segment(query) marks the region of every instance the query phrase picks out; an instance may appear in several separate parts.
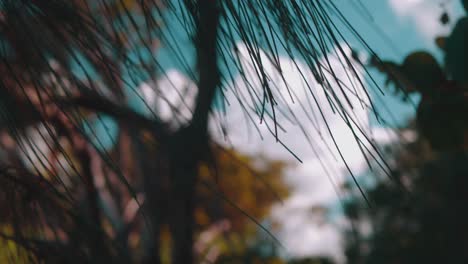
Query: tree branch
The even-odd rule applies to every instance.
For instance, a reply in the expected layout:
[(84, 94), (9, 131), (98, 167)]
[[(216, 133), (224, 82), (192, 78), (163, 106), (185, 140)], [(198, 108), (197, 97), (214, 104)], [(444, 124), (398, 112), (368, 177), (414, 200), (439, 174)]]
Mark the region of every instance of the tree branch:
[(97, 113), (100, 113), (108, 115), (113, 118), (138, 127), (152, 131), (160, 139), (165, 139), (168, 135), (167, 126), (162, 121), (148, 118), (140, 114), (129, 108), (120, 106), (113, 102), (96, 94), (92, 96), (81, 96), (70, 98), (61, 98), (56, 101), (58, 105), (65, 107), (78, 107), (87, 109)]

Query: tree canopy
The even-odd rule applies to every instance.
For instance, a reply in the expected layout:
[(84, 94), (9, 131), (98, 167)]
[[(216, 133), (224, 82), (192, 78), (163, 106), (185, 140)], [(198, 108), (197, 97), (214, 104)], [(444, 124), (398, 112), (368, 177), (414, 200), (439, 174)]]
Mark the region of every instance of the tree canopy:
[[(411, 93), (418, 93), (421, 97), (414, 121), (406, 126), (406, 130), (412, 132), (416, 137), (409, 141), (403, 141), (401, 146), (389, 146), (390, 152), (386, 155), (391, 165), (393, 182), (382, 178), (368, 190), (370, 199), (375, 201), (375, 207), (370, 210), (365, 208), (357, 199), (349, 199), (346, 208), (354, 228), (350, 229), (347, 250), (349, 263), (462, 263), (467, 261), (468, 257), (464, 250), (467, 244), (466, 233), (467, 210), (465, 205), (468, 170), (467, 164), (468, 132), (467, 108), (468, 102), (465, 68), (467, 50), (464, 25), (467, 18), (463, 17), (456, 25), (453, 31), (447, 38), (445, 45), (439, 45), (443, 48), (445, 59), (442, 67), (430, 53), (423, 51), (416, 51), (408, 55), (401, 64), (390, 61), (374, 62), (374, 66), (387, 75), (389, 79), (406, 98)], [(355, 192), (351, 190), (351, 197), (355, 197)], [(437, 43), (444, 44), (439, 37)], [(466, 8), (467, 1), (462, 1)]]

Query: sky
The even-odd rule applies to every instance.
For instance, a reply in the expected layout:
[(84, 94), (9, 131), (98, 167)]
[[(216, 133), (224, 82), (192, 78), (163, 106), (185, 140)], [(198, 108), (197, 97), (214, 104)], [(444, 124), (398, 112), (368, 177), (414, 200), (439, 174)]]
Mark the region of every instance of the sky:
[[(343, 221), (337, 189), (341, 183), (351, 180), (350, 170), (356, 176), (365, 175), (368, 171), (365, 160), (349, 129), (342, 119), (329, 108), (324, 107), (325, 116), (349, 167), (341, 160), (336, 158), (338, 154), (335, 149), (328, 147), (334, 144), (325, 133), (320, 133), (318, 127), (324, 130), (325, 124), (320, 121), (306, 123), (303, 128), (308, 131), (313, 142), (308, 144), (300, 128), (284, 119), (280, 121), (288, 132), (282, 135), (283, 142), (299, 156), (301, 163), (271, 137), (266, 136), (262, 139), (248, 128), (242, 125), (245, 118), (239, 106), (232, 103), (227, 112), (225, 118), (229, 141), (216, 129), (216, 120), (212, 122), (212, 133), (219, 142), (247, 154), (254, 155), (261, 153), (272, 159), (288, 160), (293, 165), (288, 168), (285, 177), (286, 182), (292, 187), (293, 193), (284, 203), (275, 205), (271, 218), (281, 223), (282, 229), (274, 231), (286, 248), (286, 256), (302, 256), (319, 255), (332, 257), (339, 263), (344, 263), (343, 246), (343, 237), (340, 231)], [(429, 50), (441, 61), (442, 54), (435, 45), (435, 37), (448, 34), (456, 21), (463, 14), (460, 2), (453, 0), (336, 0), (335, 4), (343, 11), (345, 16), (364, 37), (366, 41), (382, 59), (390, 59), (400, 63), (406, 54), (416, 50)], [(380, 124), (367, 109), (355, 109), (356, 120), (360, 121), (379, 143), (385, 143), (395, 139), (395, 135), (391, 132), (391, 127), (402, 126), (414, 116), (414, 106), (402, 103), (400, 99), (387, 91), (384, 97), (372, 92), (372, 99), (389, 124)], [(163, 47), (160, 51), (160, 62), (167, 68), (166, 75), (160, 79), (157, 86), (171, 85), (178, 88), (189, 87), (188, 91), (194, 91), (195, 85)], [(307, 94), (303, 92), (301, 76), (288, 57), (283, 55), (280, 59), (288, 83), (297, 90), (296, 100), (306, 101)], [(141, 92), (150, 104), (158, 105), (164, 108), (165, 103), (157, 98), (148, 85), (141, 85)], [(332, 216), (325, 219), (314, 214), (312, 209), (318, 206), (326, 206)], [(452, 19), (447, 26), (440, 25), (439, 18), (446, 9)], [(306, 65), (299, 61), (297, 66), (305, 72), (311, 83), (315, 82)], [(291, 107), (296, 111), (299, 119), (307, 119), (307, 113), (303, 112), (297, 103)], [(248, 57), (245, 45), (239, 41), (236, 45), (243, 56)], [(379, 85), (383, 85), (384, 77), (372, 71), (373, 76)], [(271, 65), (264, 65), (269, 71), (269, 75), (279, 75)], [(324, 94), (317, 89), (320, 103), (327, 102)], [(259, 125), (260, 132), (268, 135), (268, 127)], [(254, 68), (246, 58), (242, 63), (246, 68)], [(232, 81), (242, 87), (243, 83), (239, 76)], [(279, 92), (285, 92), (286, 86), (279, 81)], [(345, 72), (337, 70), (339, 75), (346, 83)], [(331, 63), (339, 68), (339, 62), (335, 57)], [(179, 99), (175, 94), (171, 99), (175, 104)], [(166, 119), (171, 120), (171, 115), (167, 114)], [(176, 36), (180, 29), (174, 29)], [(354, 104), (360, 104), (355, 97)], [(358, 72), (363, 77), (363, 70)], [(188, 47), (186, 53), (191, 53)], [(178, 43), (183, 47), (184, 43)]]
[[(291, 164), (286, 171), (285, 180), (292, 188), (292, 194), (284, 203), (275, 205), (271, 217), (282, 224), (282, 228), (274, 232), (286, 247), (286, 256), (304, 256), (319, 255), (332, 257), (339, 263), (344, 263), (343, 248), (343, 237), (340, 231), (343, 221), (340, 206), (339, 185), (351, 179), (350, 171), (363, 182), (364, 178), (368, 171), (365, 160), (348, 126), (328, 105), (324, 92), (316, 82), (307, 66), (302, 61), (296, 61), (296, 67), (287, 56), (280, 56), (283, 73), (289, 85), (295, 89), (296, 103), (290, 105), (296, 116), (280, 117), (279, 122), (287, 132), (280, 132), (281, 139), (298, 157), (292, 155), (270, 135), (266, 124), (258, 125), (263, 138), (251, 128), (245, 125), (245, 117), (239, 105), (234, 103), (230, 105), (224, 116), (228, 139), (220, 132), (217, 119), (213, 118), (210, 128), (214, 138), (220, 143), (244, 153), (252, 155), (262, 154), (268, 158), (286, 160)], [(429, 50), (441, 61), (442, 55), (433, 41), (436, 36), (448, 34), (458, 18), (463, 15), (460, 3), (455, 0), (334, 0), (334, 2), (379, 56), (383, 59), (389, 59), (401, 62), (405, 55), (415, 50)], [(179, 92), (186, 92), (186, 105), (181, 104), (181, 116), (190, 115), (190, 107), (196, 88), (190, 77), (185, 74), (184, 67), (171, 55), (170, 48), (178, 49), (189, 63), (193, 63), (191, 43), (183, 38), (183, 29), (176, 25), (170, 29), (177, 45), (159, 48), (158, 60), (166, 71), (157, 82), (156, 87), (172, 86), (177, 89), (168, 89), (166, 95), (171, 103), (181, 103)], [(353, 113), (357, 122), (381, 144), (395, 140), (392, 127), (404, 126), (407, 120), (413, 117), (415, 108), (409, 104), (405, 104), (386, 90), (385, 96), (379, 95), (375, 89), (370, 89), (371, 97), (379, 112), (388, 123), (384, 124), (378, 122), (366, 108), (354, 108)], [(149, 84), (143, 83), (137, 88), (140, 94), (131, 96), (130, 104), (141, 111), (145, 111), (139, 96), (162, 114), (163, 120), (175, 120), (167, 103), (158, 96)], [(299, 103), (306, 104), (309, 95), (304, 88), (304, 81), (298, 70), (299, 68), (314, 90), (335, 139), (339, 146), (346, 164), (340, 158), (329, 135), (324, 122), (310, 117), (311, 113), (304, 110)], [(111, 146), (113, 141), (109, 134), (116, 134), (116, 127), (112, 120), (104, 118), (96, 122), (91, 130), (107, 146)], [(242, 58), (241, 62), (243, 66), (253, 72), (255, 67), (248, 58), (248, 53), (244, 44), (240, 41), (235, 44)], [(336, 67), (338, 76), (348, 85), (357, 80), (348, 79), (337, 58), (331, 58), (330, 63)], [(444, 26), (438, 22), (443, 10), (440, 3), (445, 3), (445, 7), (451, 18), (451, 24)], [(323, 206), (329, 209), (329, 215), (325, 219), (310, 209)], [(240, 90), (247, 89), (240, 76), (234, 76), (231, 85), (238, 85)], [(287, 93), (287, 86), (279, 79), (274, 81), (278, 87), (277, 94)], [(271, 65), (264, 65), (270, 76), (279, 76), (277, 70)], [(384, 77), (371, 70), (373, 77), (379, 85), (383, 85)], [(302, 127), (288, 120), (292, 117), (311, 122), (304, 122)], [(349, 94), (352, 105), (359, 105), (361, 101)], [(356, 64), (358, 73), (362, 78), (365, 72)], [(311, 106), (312, 115), (318, 112), (317, 106)], [(253, 84), (261, 88), (261, 83), (254, 80)], [(227, 98), (234, 99), (233, 94), (227, 93)], [(357, 41), (349, 36), (351, 45)]]

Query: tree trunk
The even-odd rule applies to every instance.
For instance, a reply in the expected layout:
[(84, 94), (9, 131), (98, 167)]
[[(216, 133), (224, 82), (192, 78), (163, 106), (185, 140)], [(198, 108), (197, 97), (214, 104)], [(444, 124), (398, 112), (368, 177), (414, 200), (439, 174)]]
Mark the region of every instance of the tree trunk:
[(194, 144), (186, 145), (183, 141), (189, 141), (189, 139), (176, 142), (177, 146), (173, 146), (171, 164), (172, 187), (171, 196), (171, 209), (172, 220), (170, 224), (173, 241), (172, 263), (176, 264), (189, 263), (194, 263), (193, 249), (194, 235), (194, 226), (195, 190), (196, 180), (198, 176), (197, 170), (197, 166), (199, 159), (199, 154)]
[(171, 139), (168, 150), (170, 154), (170, 175), (172, 179), (171, 205), (172, 213), (171, 229), (173, 241), (172, 263), (177, 264), (189, 264), (195, 261), (193, 249), (194, 239), (194, 215), (196, 192), (196, 187), (198, 176), (198, 166), (209, 154), (208, 125), (209, 115), (220, 79), (217, 61), (217, 34), (219, 23), (219, 9), (217, 0), (197, 0), (197, 9), (186, 1), (187, 8), (192, 12), (197, 32), (195, 43), (197, 50), (197, 65), (199, 73), (198, 90), (193, 117), (190, 124), (176, 132)]

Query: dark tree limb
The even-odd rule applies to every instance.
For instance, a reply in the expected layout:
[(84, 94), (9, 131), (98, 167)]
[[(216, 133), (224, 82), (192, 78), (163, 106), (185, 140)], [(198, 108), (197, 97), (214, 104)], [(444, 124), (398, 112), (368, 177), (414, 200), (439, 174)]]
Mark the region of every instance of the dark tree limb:
[(196, 33), (195, 44), (197, 52), (198, 84), (198, 91), (193, 118), (188, 126), (182, 128), (174, 134), (169, 144), (170, 170), (172, 184), (171, 201), (174, 205), (172, 212), (171, 230), (173, 238), (173, 248), (172, 261), (176, 264), (194, 263), (195, 259), (193, 250), (194, 238), (194, 214), (196, 193), (195, 188), (198, 178), (198, 164), (209, 155), (208, 121), (211, 109), (219, 84), (219, 68), (217, 62), (217, 36), (220, 17), (220, 12), (217, 0), (198, 0), (194, 6), (190, 1), (186, 1), (186, 6), (191, 10), (196, 27)]

